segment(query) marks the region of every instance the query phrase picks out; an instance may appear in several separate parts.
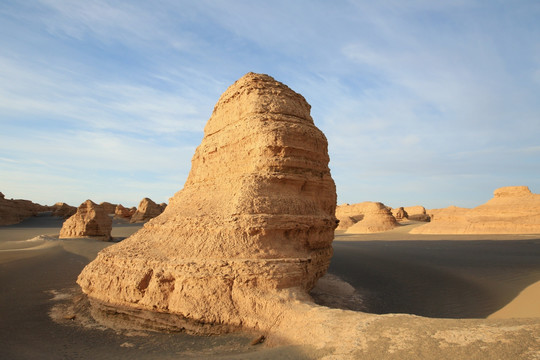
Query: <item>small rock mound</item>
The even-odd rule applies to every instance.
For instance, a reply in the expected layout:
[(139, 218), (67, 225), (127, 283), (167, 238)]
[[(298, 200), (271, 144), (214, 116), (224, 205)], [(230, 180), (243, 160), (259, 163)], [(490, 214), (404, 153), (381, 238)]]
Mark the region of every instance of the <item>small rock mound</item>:
[(363, 215), (362, 219), (347, 229), (344, 233), (353, 234), (360, 234), (382, 232), (390, 230), (396, 227), (400, 226), (388, 208), (383, 204), (379, 202), (363, 202), (363, 203), (351, 205), (355, 207), (356, 211)]
[(117, 204), (113, 204), (109, 202), (103, 202), (98, 205), (108, 214), (115, 214), (115, 209), (116, 211)]
[(136, 212), (132, 216), (130, 222), (132, 223), (141, 222), (145, 222), (159, 215), (163, 212), (164, 207), (155, 203), (155, 202), (150, 199), (145, 197), (141, 201), (138, 207)]
[(403, 207), (400, 207), (396, 209), (392, 209), (392, 214), (397, 221), (403, 221), (408, 219), (409, 218), (409, 214), (408, 213)]
[(116, 207), (114, 212), (115, 216), (114, 215), (115, 218), (126, 219), (131, 219), (136, 210), (136, 209), (133, 208), (129, 209), (120, 204), (119, 203)]
[(68, 238), (89, 237), (98, 238), (106, 241), (111, 240), (112, 220), (105, 211), (104, 209), (90, 200), (87, 200), (78, 207), (76, 213), (64, 222), (60, 232), (60, 238)]
[(77, 209), (76, 207), (68, 205), (68, 204), (62, 202), (58, 202), (52, 206), (53, 210), (53, 216), (61, 217), (66, 219), (72, 216), (76, 213)]

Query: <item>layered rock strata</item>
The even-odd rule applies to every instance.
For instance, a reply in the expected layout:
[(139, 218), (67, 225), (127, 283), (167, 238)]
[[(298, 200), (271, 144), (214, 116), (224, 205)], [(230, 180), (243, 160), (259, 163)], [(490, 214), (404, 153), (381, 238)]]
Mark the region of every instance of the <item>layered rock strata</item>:
[(336, 210), (336, 216), (340, 222), (338, 229), (342, 230), (346, 230), (346, 233), (354, 234), (382, 232), (390, 230), (398, 226), (400, 226), (392, 214), (391, 210), (383, 204), (379, 202), (364, 202), (355, 204), (338, 206)]
[(12, 199), (10, 200), (5, 198), (4, 194), (0, 192), (0, 225), (9, 225), (16, 224), (29, 217), (36, 216), (40, 212), (49, 211), (50, 207), (31, 202), (30, 200)]
[(183, 328), (190, 328), (195, 332), (208, 331), (201, 325), (210, 324), (221, 331), (230, 327), (271, 328), (281, 310), (280, 304), (300, 299), (309, 299), (307, 292), (327, 270), (332, 254), (331, 244), (334, 236), (336, 197), (335, 186), (328, 167), (327, 139), (314, 124), (310, 114), (310, 107), (303, 97), (267, 75), (249, 73), (236, 82), (222, 95), (205, 127), (203, 140), (193, 156), (191, 170), (183, 189), (176, 193), (163, 213), (145, 224), (141, 230), (122, 242), (101, 251), (95, 260), (86, 267), (78, 278), (78, 283), (93, 303), (101, 306), (168, 314), (168, 320)]
[(68, 238), (89, 237), (98, 238), (105, 241), (111, 240), (112, 220), (103, 208), (90, 200), (87, 200), (78, 207), (76, 213), (65, 221), (60, 232), (60, 238)]
[(149, 198), (143, 198), (140, 203), (135, 213), (132, 215), (131, 220), (132, 223), (139, 222), (145, 222), (161, 214), (165, 207), (161, 204), (157, 204)]
[(494, 197), (486, 203), (472, 209), (452, 207), (432, 212), (432, 219), (430, 223), (412, 229), (410, 233), (421, 234), (540, 234), (540, 194), (534, 194), (525, 186), (510, 186), (494, 190)]

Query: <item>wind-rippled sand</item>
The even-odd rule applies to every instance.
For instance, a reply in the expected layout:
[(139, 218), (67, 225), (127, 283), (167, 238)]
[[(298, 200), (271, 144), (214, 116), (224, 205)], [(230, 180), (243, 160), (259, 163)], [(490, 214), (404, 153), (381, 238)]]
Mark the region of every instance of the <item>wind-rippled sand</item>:
[[(256, 334), (249, 333), (207, 337), (135, 331), (119, 332), (98, 327), (84, 327), (63, 314), (54, 322), (49, 314), (55, 307), (77, 296), (76, 278), (84, 266), (103, 248), (112, 244), (89, 239), (57, 240), (63, 219), (49, 217), (37, 217), (16, 225), (0, 227), (0, 359), (112, 358), (119, 359), (225, 358), (267, 359), (370, 358), (376, 359), (437, 358), (495, 358), (540, 359), (540, 321), (538, 312), (540, 301), (540, 236), (440, 236), (407, 234), (407, 227), (380, 234), (360, 235), (345, 235), (337, 233), (329, 276), (324, 277), (313, 293), (319, 303), (356, 312), (335, 309), (320, 311), (318, 307), (299, 305), (299, 312), (312, 315), (290, 321), (290, 329), (282, 329), (284, 333), (290, 332), (295, 345), (269, 347), (250, 344)], [(113, 226), (113, 237), (119, 240), (128, 236), (141, 226), (118, 223)], [(493, 320), (484, 318), (511, 318), (515, 316), (526, 317), (519, 319)]]

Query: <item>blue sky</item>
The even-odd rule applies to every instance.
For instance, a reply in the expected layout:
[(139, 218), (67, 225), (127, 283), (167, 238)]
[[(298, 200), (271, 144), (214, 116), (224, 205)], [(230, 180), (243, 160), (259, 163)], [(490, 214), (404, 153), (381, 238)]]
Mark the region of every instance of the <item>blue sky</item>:
[(76, 206), (87, 199), (134, 205), (146, 196), (163, 203), (184, 185), (195, 149), (203, 137), (203, 128), (223, 90), (249, 71), (269, 74), (303, 95), (312, 106), (313, 121), (328, 136), (332, 175), (337, 185), (338, 202), (380, 201), (392, 207), (419, 205), (434, 209), (451, 205), (474, 207), (490, 199), (495, 188), (523, 184), (540, 194), (540, 3), (536, 1), (438, 1), (424, 0), (400, 1), (288, 1), (174, 1), (40, 0), (28, 2), (4, 0), (0, 1), (0, 190), (9, 198), (23, 198), (49, 205), (61, 200)]

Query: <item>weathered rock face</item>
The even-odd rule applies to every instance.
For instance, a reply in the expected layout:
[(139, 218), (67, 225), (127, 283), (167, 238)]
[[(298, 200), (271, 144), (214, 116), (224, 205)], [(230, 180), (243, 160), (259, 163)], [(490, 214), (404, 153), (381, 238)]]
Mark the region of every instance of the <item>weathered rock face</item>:
[(11, 199), (13, 200), (5, 199), (4, 194), (0, 193), (0, 225), (7, 225), (16, 224), (29, 217), (36, 216), (39, 212), (46, 211), (50, 209), (48, 206), (44, 206), (27, 200)]
[(379, 202), (364, 202), (359, 204), (349, 205), (361, 214), (363, 215), (363, 218), (346, 230), (346, 233), (353, 234), (360, 234), (381, 232), (390, 230), (398, 226), (400, 226), (388, 208), (383, 204)]
[(422, 206), (418, 205), (416, 206), (404, 207), (404, 210), (407, 212), (409, 221), (410, 220), (421, 221), (426, 221), (426, 222), (430, 221), (430, 217), (427, 213), (425, 208)]
[(140, 203), (138, 207), (136, 212), (132, 215), (131, 220), (132, 223), (139, 222), (144, 222), (149, 220), (161, 214), (164, 208), (160, 205), (156, 204), (155, 202), (148, 198), (143, 198)]
[(409, 216), (407, 211), (402, 207), (400, 207), (396, 209), (392, 209), (392, 214), (397, 221), (400, 221), (407, 220)]
[(165, 211), (129, 238), (100, 252), (97, 258), (85, 268), (78, 278), (78, 283), (94, 304), (149, 310), (168, 314), (182, 322), (182, 328), (189, 328), (190, 321), (205, 324), (259, 328), (270, 327), (273, 315), (270, 304), (290, 296), (307, 297), (306, 293), (326, 271), (332, 254), (331, 244), (334, 236), (336, 196), (335, 187), (328, 168), (327, 141), (322, 132), (316, 128), (310, 115), (310, 107), (302, 96), (268, 76), (249, 73), (236, 82), (221, 96), (205, 128), (205, 135), (192, 160), (192, 168), (183, 189), (174, 195)]
[(103, 202), (98, 205), (108, 214), (115, 214), (115, 209), (116, 211), (117, 204), (113, 204), (108, 202)]
[(77, 209), (76, 207), (68, 205), (68, 204), (62, 202), (58, 202), (60, 203), (57, 203), (52, 206), (53, 212), (53, 216), (63, 217), (64, 218), (68, 218), (72, 216), (76, 213)]
[(114, 215), (115, 213), (115, 218), (128, 219), (130, 219), (135, 212), (135, 208), (134, 210), (126, 208), (123, 205), (119, 204), (118, 204), (115, 209)]
[(387, 231), (399, 226), (390, 209), (380, 202), (364, 202), (355, 204), (338, 206), (336, 210), (336, 217), (341, 221), (337, 229), (340, 230), (347, 230), (346, 233), (370, 233)]
[(75, 214), (65, 221), (60, 232), (60, 238), (94, 237), (104, 240), (111, 240), (112, 220), (105, 211), (104, 209), (90, 200), (87, 200), (78, 207)]
[(527, 186), (515, 186), (511, 187), (505, 187), (495, 190), (493, 199), (484, 204), (472, 209), (466, 209), (453, 207), (436, 211), (431, 211), (432, 215), (431, 223), (412, 229), (410, 233), (423, 234), (532, 234), (540, 233), (540, 194), (532, 194)]

